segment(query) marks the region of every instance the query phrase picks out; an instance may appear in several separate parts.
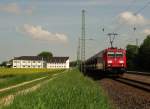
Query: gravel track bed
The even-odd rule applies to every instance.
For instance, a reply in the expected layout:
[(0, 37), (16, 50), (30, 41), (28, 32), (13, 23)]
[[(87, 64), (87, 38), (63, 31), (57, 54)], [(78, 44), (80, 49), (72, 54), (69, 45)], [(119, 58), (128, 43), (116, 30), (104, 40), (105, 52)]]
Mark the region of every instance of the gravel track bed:
[(150, 76), (146, 76), (142, 75), (130, 74), (126, 73), (122, 76), (129, 79), (136, 80), (147, 83), (150, 83)]
[(104, 90), (110, 99), (111, 99), (112, 103), (116, 109), (150, 109), (150, 93), (148, 92), (146, 92), (128, 85), (118, 82), (114, 80), (105, 78), (106, 79), (102, 79), (99, 81), (101, 85), (104, 89)]

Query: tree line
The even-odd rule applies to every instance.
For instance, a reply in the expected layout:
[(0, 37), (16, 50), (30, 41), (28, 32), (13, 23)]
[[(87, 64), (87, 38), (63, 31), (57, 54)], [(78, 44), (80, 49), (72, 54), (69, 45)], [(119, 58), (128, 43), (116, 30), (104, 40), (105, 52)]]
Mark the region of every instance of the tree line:
[(144, 40), (142, 44), (140, 46), (134, 45), (127, 45), (126, 49), (127, 51), (127, 55), (126, 53), (127, 59), (127, 64), (128, 70), (137, 70), (146, 71), (150, 71), (150, 35), (148, 35)]

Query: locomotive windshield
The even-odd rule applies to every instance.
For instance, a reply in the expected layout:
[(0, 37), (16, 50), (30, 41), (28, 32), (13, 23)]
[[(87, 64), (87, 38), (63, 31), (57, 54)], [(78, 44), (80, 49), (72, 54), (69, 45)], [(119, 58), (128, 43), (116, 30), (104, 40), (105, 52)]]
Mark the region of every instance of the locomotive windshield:
[(114, 57), (115, 55), (115, 53), (110, 51), (106, 54), (110, 57)]
[(122, 57), (123, 55), (123, 53), (121, 52), (116, 52), (116, 57)]
[(123, 57), (123, 53), (121, 52), (114, 52), (110, 51), (107, 53), (108, 57)]

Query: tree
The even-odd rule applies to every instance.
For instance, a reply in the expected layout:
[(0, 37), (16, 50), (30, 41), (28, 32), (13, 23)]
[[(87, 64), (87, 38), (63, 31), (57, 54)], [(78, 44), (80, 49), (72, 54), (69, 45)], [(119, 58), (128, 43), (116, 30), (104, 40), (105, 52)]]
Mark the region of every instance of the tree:
[(77, 63), (77, 61), (71, 61), (70, 63), (70, 67), (76, 67)]
[(150, 70), (150, 35), (147, 36), (147, 37), (143, 42), (140, 47), (139, 52), (140, 65), (143, 69), (144, 67), (144, 70)]
[(5, 61), (3, 61), (0, 65), (2, 67), (6, 67), (7, 66), (7, 62)]
[(44, 58), (49, 58), (53, 57), (53, 54), (50, 52), (44, 51), (40, 53), (37, 55)]
[(135, 45), (127, 45), (126, 49), (127, 51), (127, 55), (126, 53), (127, 59), (127, 64), (129, 69), (134, 70), (137, 68), (139, 62), (138, 57), (138, 55), (139, 47)]

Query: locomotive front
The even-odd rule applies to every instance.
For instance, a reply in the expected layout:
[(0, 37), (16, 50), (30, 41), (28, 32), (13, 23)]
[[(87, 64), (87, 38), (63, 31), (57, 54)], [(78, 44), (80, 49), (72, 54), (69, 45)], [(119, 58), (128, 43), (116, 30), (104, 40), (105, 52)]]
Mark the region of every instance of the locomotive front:
[(105, 59), (105, 70), (108, 71), (119, 73), (124, 73), (126, 70), (126, 51), (123, 49), (112, 48), (108, 48), (106, 51), (106, 53), (104, 57)]

